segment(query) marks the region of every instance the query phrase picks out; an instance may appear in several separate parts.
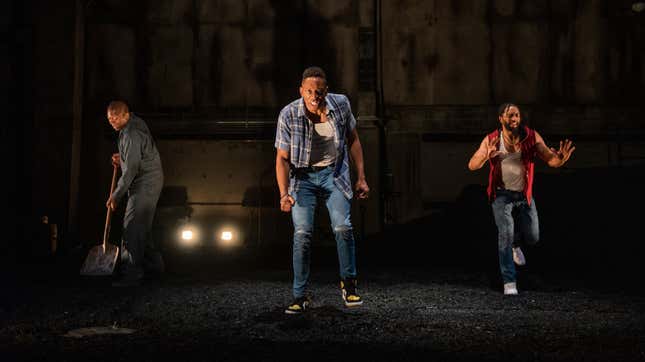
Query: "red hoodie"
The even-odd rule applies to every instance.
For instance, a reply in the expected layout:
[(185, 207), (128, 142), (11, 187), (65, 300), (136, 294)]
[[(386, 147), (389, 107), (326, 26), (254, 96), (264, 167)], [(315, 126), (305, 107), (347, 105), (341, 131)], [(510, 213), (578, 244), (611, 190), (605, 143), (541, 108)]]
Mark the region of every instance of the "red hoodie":
[[(534, 177), (534, 160), (536, 153), (535, 143), (536, 145), (535, 131), (525, 126), (523, 130), (525, 135), (520, 144), (521, 148), (521, 159), (525, 169), (525, 184), (523, 192), (524, 193), (529, 204), (530, 205), (532, 197), (532, 188)], [(489, 199), (492, 203), (496, 195), (496, 189), (503, 186), (501, 171), (501, 162), (500, 157), (496, 157), (489, 160), (490, 164), (489, 182), (488, 184), (487, 191)], [(490, 141), (499, 136), (500, 130), (498, 129), (486, 135)]]

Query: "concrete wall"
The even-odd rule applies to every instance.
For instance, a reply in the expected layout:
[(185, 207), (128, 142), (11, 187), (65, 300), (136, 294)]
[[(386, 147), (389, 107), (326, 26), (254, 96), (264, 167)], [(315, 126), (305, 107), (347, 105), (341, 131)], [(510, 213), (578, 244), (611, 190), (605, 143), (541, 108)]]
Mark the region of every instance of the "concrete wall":
[[(637, 98), (625, 90), (643, 91), (643, 47), (642, 43), (643, 25), (641, 14), (631, 12), (628, 3), (597, 0), (575, 1), (530, 1), (508, 0), (442, 1), (382, 0), (384, 89), (385, 102), (389, 105), (400, 105), (497, 104), (509, 99), (520, 104), (603, 104), (619, 98), (637, 105)], [(618, 69), (636, 76), (630, 77), (621, 76)], [(621, 83), (620, 89), (608, 86)]]
[(382, 1), (382, 28), (384, 83), (384, 96), (386, 105), (477, 104), (488, 103), (490, 99), (490, 63), (491, 31), (488, 19), (488, 1), (442, 1), (438, 0), (424, 1), (386, 1)]
[[(246, 242), (251, 245), (289, 242), (292, 233), (290, 215), (280, 212), (277, 207), (279, 198), (275, 175), (275, 151), (272, 140), (247, 141), (231, 140), (178, 140), (162, 139), (158, 143), (165, 174), (165, 185), (167, 189), (185, 189), (190, 210), (190, 218), (197, 224), (203, 225), (209, 230), (220, 224), (236, 225), (239, 231), (245, 231)], [(354, 228), (358, 237), (364, 237), (379, 231), (379, 181), (375, 170), (378, 165), (378, 136), (374, 127), (360, 127), (359, 132), (365, 155), (366, 172), (368, 176), (368, 182), (373, 191), (372, 198), (365, 201), (355, 201), (352, 210)], [(331, 242), (333, 239), (326, 210), (323, 205), (317, 212), (319, 216), (316, 223), (317, 237), (320, 242)], [(178, 219), (173, 213), (168, 220), (160, 220), (160, 224), (171, 225)], [(159, 209), (170, 209), (178, 205), (166, 204), (162, 201)]]
[[(600, 138), (610, 130), (632, 128), (635, 100), (632, 94), (644, 89), (642, 77), (631, 78), (624, 75), (643, 68), (642, 25), (613, 2), (597, 1), (402, 1), (386, 0), (381, 2), (381, 43), (384, 119), (389, 133), (383, 141), (392, 174), (392, 188), (386, 196), (381, 188), (374, 188), (385, 199), (387, 222), (402, 223), (430, 214), (434, 208), (455, 200), (470, 184), (486, 184), (486, 171), (470, 172), (464, 166), (484, 134), (497, 125), (495, 109), (499, 102), (512, 101), (522, 105), (526, 122), (538, 129), (552, 146), (563, 136), (582, 141), (569, 168), (604, 167), (618, 164), (626, 149), (614, 140)], [(299, 72), (306, 65), (317, 62), (328, 70), (331, 90), (347, 92), (363, 120), (375, 115), (374, 90), (359, 90), (359, 30), (377, 32), (373, 2), (338, 1), (334, 2), (301, 1), (289, 3), (262, 1), (162, 1), (159, 6), (141, 8), (140, 21), (146, 25), (96, 23), (90, 32), (98, 39), (92, 43), (102, 61), (87, 62), (90, 80), (110, 74), (109, 80), (89, 82), (89, 99), (109, 99), (112, 94), (122, 94), (147, 111), (179, 110), (216, 119), (247, 119), (249, 112), (260, 112), (260, 119), (270, 123), (280, 107), (296, 96)], [(381, 220), (378, 198), (374, 197), (369, 207), (368, 233), (378, 231)], [(170, 170), (183, 157), (175, 152), (193, 142), (176, 139), (168, 142), (177, 146), (165, 149)], [(378, 156), (378, 132), (374, 131), (366, 145), (369, 157)], [(379, 156), (369, 164), (372, 185), (378, 186)], [(103, 48), (107, 39), (116, 39), (125, 49), (119, 54)], [(615, 108), (621, 115), (613, 118), (607, 111), (612, 103), (626, 103), (626, 109)], [(642, 151), (641, 142), (634, 142), (628, 147), (638, 160)], [(270, 156), (250, 168), (255, 172), (273, 163)], [(238, 170), (240, 163), (229, 164), (222, 159), (222, 169)], [(208, 164), (197, 162), (194, 169), (208, 169)], [(209, 147), (224, 147), (217, 141), (210, 141)], [(540, 166), (539, 172), (557, 172)], [(242, 188), (234, 194), (238, 200), (243, 194)], [(218, 198), (214, 192), (207, 199)]]
[[(512, 101), (520, 104), (527, 122), (538, 129), (552, 146), (562, 137), (572, 137), (579, 145), (568, 169), (603, 167), (642, 161), (643, 107), (640, 102), (645, 90), (645, 22), (642, 15), (633, 13), (626, 2), (594, 0), (478, 0), (288, 1), (254, 0), (167, 0), (151, 2), (108, 1), (85, 2), (82, 143), (78, 214), (79, 242), (100, 238), (110, 174), (109, 155), (116, 151), (115, 136), (105, 120), (105, 105), (114, 98), (128, 99), (134, 111), (143, 114), (158, 138), (171, 184), (187, 187), (192, 200), (238, 200), (274, 162), (270, 136), (279, 108), (296, 97), (302, 69), (314, 63), (327, 69), (331, 91), (349, 94), (359, 124), (367, 161), (368, 180), (374, 191), (368, 205), (356, 204), (356, 227), (368, 233), (378, 231), (384, 212), (389, 223), (404, 223), (430, 214), (436, 206), (455, 200), (467, 185), (485, 183), (485, 172), (469, 173), (464, 165), (485, 133), (497, 125), (495, 109), (499, 102)], [(29, 183), (30, 226), (34, 217), (53, 209), (61, 220), (67, 213), (74, 68), (74, 3), (54, 6), (35, 0), (19, 7), (13, 22), (24, 24), (21, 33), (28, 36), (21, 54), (28, 64), (11, 76), (28, 82), (20, 99), (25, 105), (23, 164), (30, 165), (18, 172)], [(382, 176), (385, 160), (392, 178)], [(239, 125), (248, 124), (260, 130), (254, 133)], [(268, 211), (264, 220), (283, 217)], [(224, 155), (217, 167), (208, 161)], [(251, 217), (252, 208), (237, 214)], [(380, 133), (377, 125), (386, 125), (386, 134)], [(186, 163), (186, 153), (197, 161)], [(540, 168), (540, 172), (567, 172)], [(191, 177), (206, 173), (206, 179)]]
[[(105, 106), (110, 99), (121, 98), (128, 100), (134, 111), (150, 116), (145, 118), (160, 139), (160, 148), (167, 173), (167, 186), (187, 187), (190, 202), (218, 202), (223, 199), (241, 200), (249, 189), (256, 186), (257, 176), (268, 170), (263, 177), (268, 184), (262, 187), (270, 191), (275, 190), (273, 141), (246, 136), (230, 141), (218, 131), (200, 130), (193, 126), (190, 139), (176, 138), (174, 132), (156, 124), (158, 119), (171, 127), (178, 123), (191, 128), (176, 112), (209, 122), (237, 122), (247, 120), (255, 114), (258, 121), (274, 128), (279, 108), (297, 97), (301, 72), (307, 65), (321, 65), (327, 72), (331, 91), (345, 93), (357, 105), (358, 6), (356, 1), (323, 2), (319, 1), (183, 1), (141, 4), (129, 10), (126, 1), (97, 2), (88, 9), (87, 43), (86, 140), (84, 163), (97, 172), (84, 174), (85, 195), (100, 195), (109, 185), (109, 167), (104, 167), (109, 154), (116, 151), (113, 132), (102, 123)], [(263, 205), (261, 210), (239, 206), (194, 205), (194, 217), (221, 218), (220, 212), (235, 214), (237, 219), (250, 219), (257, 226), (265, 213), (267, 222), (262, 231), (275, 227), (275, 205)], [(86, 197), (83, 208), (91, 211), (81, 215), (83, 234), (89, 235), (100, 227), (102, 205)], [(368, 230), (378, 230), (378, 197), (374, 197), (375, 213)], [(375, 156), (379, 153), (368, 146), (377, 143), (367, 132), (365, 138), (366, 151)], [(261, 149), (263, 157), (251, 156), (252, 162), (243, 161), (251, 149)], [(378, 167), (369, 165), (373, 178), (372, 188), (378, 186)], [(220, 159), (209, 159), (214, 155), (225, 156)], [(259, 240), (264, 236), (252, 235), (252, 239)], [(217, 174), (233, 177), (220, 179)]]
[(357, 92), (356, 65), (358, 55), (357, 32), (358, 7), (356, 1), (300, 1), (286, 2), (262, 0), (229, 1), (183, 0), (165, 0), (129, 9), (124, 1), (102, 2), (90, 5), (88, 12), (88, 55), (92, 58), (88, 63), (88, 88), (89, 102), (118, 94), (149, 110), (170, 109), (190, 110), (227, 107), (279, 107), (296, 97), (301, 73), (305, 66), (314, 64), (322, 66), (327, 70), (331, 89), (354, 96)]
[[(428, 215), (435, 206), (454, 201), (469, 184), (487, 184), (486, 170), (471, 174), (465, 166), (485, 134), (497, 126), (496, 105), (509, 101), (521, 105), (525, 122), (538, 130), (550, 146), (556, 146), (560, 139), (567, 137), (581, 143), (567, 168), (608, 167), (644, 159), (645, 146), (642, 140), (625, 143), (620, 134), (632, 132), (645, 124), (637, 94), (645, 94), (642, 73), (645, 68), (643, 18), (629, 10), (629, 4), (609, 1), (525, 1), (508, 0), (483, 1), (442, 1), (384, 0), (383, 5), (383, 70), (384, 96), (388, 134), (388, 154), (393, 172), (392, 221), (404, 222)], [(538, 172), (564, 172), (539, 166)]]

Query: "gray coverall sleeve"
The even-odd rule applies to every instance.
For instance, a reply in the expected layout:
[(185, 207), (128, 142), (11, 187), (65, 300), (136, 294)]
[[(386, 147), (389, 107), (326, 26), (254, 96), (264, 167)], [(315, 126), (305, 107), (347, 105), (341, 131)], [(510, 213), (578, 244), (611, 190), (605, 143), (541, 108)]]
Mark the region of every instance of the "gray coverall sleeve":
[(121, 200), (129, 188), (140, 169), (142, 150), (142, 140), (140, 135), (136, 132), (131, 132), (124, 140), (120, 152), (122, 173), (117, 184), (117, 186), (113, 194), (113, 199), (118, 202)]

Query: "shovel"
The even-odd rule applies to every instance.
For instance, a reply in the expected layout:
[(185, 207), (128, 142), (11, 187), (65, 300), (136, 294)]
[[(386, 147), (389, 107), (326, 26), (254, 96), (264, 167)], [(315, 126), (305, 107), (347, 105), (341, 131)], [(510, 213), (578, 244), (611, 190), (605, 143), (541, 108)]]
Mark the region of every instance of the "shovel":
[[(81, 269), (80, 275), (97, 276), (112, 275), (114, 270), (119, 250), (119, 248), (113, 244), (108, 243), (112, 211), (110, 207), (107, 207), (107, 213), (102, 244), (94, 247), (90, 250)], [(115, 187), (117, 172), (117, 165), (114, 166), (110, 191), (110, 195), (111, 197)]]

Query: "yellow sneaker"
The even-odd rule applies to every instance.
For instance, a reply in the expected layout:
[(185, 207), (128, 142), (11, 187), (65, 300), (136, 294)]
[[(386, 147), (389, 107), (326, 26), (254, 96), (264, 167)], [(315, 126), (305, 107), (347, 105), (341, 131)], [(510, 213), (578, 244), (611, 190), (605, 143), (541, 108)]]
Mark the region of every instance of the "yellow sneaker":
[(348, 307), (360, 306), (363, 302), (362, 298), (358, 295), (357, 290), (357, 280), (354, 278), (347, 278), (340, 281), (340, 286), (342, 293), (342, 297), (345, 304)]
[(311, 302), (310, 298), (304, 296), (294, 299), (294, 300), (290, 305), (289, 304), (285, 310), (286, 315), (287, 314), (299, 314), (304, 312), (311, 306)]

